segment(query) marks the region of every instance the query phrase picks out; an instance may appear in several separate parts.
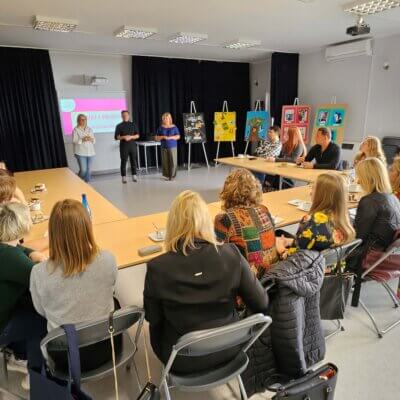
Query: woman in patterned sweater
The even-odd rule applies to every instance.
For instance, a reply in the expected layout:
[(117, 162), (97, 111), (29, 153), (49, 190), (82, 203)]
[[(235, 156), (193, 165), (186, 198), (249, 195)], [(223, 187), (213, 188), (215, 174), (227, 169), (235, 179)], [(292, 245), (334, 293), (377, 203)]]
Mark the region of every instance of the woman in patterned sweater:
[(237, 246), (244, 257), (248, 260), (250, 267), (257, 277), (261, 278), (265, 271), (279, 259), (276, 243), (273, 220), (267, 208), (262, 203), (262, 195), (261, 186), (252, 173), (244, 169), (239, 169), (234, 171), (227, 177), (220, 195), (224, 212), (216, 216), (215, 221), (215, 229), (217, 237), (221, 242), (233, 243)]

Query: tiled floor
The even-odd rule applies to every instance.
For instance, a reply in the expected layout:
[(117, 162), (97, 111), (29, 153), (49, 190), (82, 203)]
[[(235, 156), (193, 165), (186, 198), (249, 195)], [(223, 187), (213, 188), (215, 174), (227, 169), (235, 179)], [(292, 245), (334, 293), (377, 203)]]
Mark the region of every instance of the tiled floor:
[[(400, 327), (390, 332), (382, 339), (377, 338), (365, 313), (361, 308), (348, 307), (346, 318), (343, 322), (346, 330), (328, 341), (326, 360), (333, 362), (340, 368), (335, 400), (400, 400), (400, 380), (397, 376), (400, 366)], [(129, 216), (142, 215), (167, 210), (172, 199), (182, 190), (190, 189), (199, 191), (208, 202), (217, 200), (218, 193), (229, 169), (222, 167), (212, 169), (203, 168), (190, 171), (179, 171), (177, 180), (173, 182), (163, 181), (159, 175), (141, 175), (138, 185), (131, 182), (123, 186), (118, 175), (96, 177), (92, 185)], [(141, 305), (145, 265), (120, 270), (117, 286), (117, 294), (123, 305), (132, 304)], [(367, 304), (376, 314), (381, 322), (390, 321), (400, 314), (398, 310), (394, 310), (386, 292), (375, 284), (367, 284), (362, 296)], [(235, 398), (233, 391), (226, 386), (206, 393), (191, 394), (173, 391), (172, 398), (178, 400), (230, 400)], [(113, 378), (110, 377), (101, 381), (85, 385), (85, 389), (97, 400), (110, 400), (115, 399)], [(139, 392), (132, 372), (119, 371), (120, 400), (136, 399)], [(145, 369), (143, 346), (137, 356), (137, 363), (143, 383), (147, 380)], [(160, 375), (161, 365), (151, 353), (151, 363), (154, 381), (158, 382)], [(13, 387), (18, 388), (21, 376), (13, 373), (12, 378)], [(271, 398), (270, 394), (265, 393), (251, 398), (257, 400)], [(330, 323), (323, 323), (328, 330), (334, 326)], [(237, 393), (237, 384), (232, 382), (232, 386)]]

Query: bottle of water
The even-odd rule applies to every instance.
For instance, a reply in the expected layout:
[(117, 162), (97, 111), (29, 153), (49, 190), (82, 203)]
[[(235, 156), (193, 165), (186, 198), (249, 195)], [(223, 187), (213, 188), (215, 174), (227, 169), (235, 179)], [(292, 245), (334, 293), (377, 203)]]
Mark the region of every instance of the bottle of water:
[(86, 194), (82, 194), (82, 204), (85, 209), (87, 212), (90, 218), (92, 218), (92, 213), (90, 208), (89, 205), (87, 198), (87, 196)]

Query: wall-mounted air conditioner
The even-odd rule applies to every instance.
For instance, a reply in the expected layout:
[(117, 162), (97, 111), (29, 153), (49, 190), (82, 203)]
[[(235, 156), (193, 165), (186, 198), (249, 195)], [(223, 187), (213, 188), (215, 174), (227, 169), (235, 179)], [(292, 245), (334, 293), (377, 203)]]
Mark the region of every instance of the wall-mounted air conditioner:
[(372, 56), (373, 52), (371, 38), (366, 40), (360, 40), (348, 42), (341, 44), (330, 46), (326, 48), (325, 57), (328, 62), (336, 62), (344, 60), (351, 57), (362, 56)]

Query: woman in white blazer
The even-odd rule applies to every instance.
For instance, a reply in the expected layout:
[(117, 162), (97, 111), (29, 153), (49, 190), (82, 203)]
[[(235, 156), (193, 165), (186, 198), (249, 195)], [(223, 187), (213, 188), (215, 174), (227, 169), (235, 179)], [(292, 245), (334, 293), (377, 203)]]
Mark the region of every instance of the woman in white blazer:
[(77, 117), (77, 125), (73, 131), (73, 137), (74, 153), (79, 165), (79, 172), (78, 174), (80, 178), (85, 180), (85, 182), (89, 182), (91, 177), (91, 166), (92, 160), (95, 155), (95, 151), (94, 147), (95, 139), (93, 132), (91, 128), (87, 126), (87, 117), (83, 114), (79, 114)]

